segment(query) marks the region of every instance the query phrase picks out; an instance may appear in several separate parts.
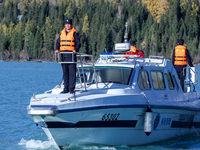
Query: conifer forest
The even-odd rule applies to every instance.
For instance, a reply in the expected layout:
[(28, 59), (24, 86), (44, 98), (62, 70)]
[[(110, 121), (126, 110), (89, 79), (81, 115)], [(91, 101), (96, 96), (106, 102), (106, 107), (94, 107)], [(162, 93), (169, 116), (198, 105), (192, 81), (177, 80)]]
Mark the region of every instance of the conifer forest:
[(124, 42), (125, 22), (128, 22), (128, 34), (129, 40), (136, 40), (136, 47), (144, 51), (145, 57), (152, 55), (164, 56), (168, 59), (171, 59), (172, 51), (177, 44), (177, 40), (181, 38), (185, 40), (185, 45), (190, 52), (194, 62), (199, 63), (200, 59), (200, 10), (199, 8), (200, 4), (199, 0), (0, 0), (0, 60), (12, 60), (16, 61), (21, 60), (31, 61), (38, 60), (53, 61), (57, 38), (64, 27), (65, 18), (69, 18), (73, 19), (73, 26), (79, 33), (81, 44), (80, 52), (90, 54), (96, 57), (106, 48), (108, 52), (114, 51), (114, 43)]

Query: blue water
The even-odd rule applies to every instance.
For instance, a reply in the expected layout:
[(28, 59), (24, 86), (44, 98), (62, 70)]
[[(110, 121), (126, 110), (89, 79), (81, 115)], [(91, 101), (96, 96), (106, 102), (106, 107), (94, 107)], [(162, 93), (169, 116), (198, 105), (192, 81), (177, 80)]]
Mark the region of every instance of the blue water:
[[(60, 64), (52, 63), (21, 62), (0, 62), (0, 150), (38, 150), (53, 150), (55, 149), (53, 145), (49, 140), (41, 128), (36, 126), (33, 121), (31, 116), (27, 114), (27, 110), (26, 109), (29, 104), (30, 98), (33, 93), (40, 94), (38, 93), (43, 93), (47, 90), (51, 89), (59, 83), (62, 77), (62, 72)], [(86, 149), (95, 150), (99, 149), (114, 150), (143, 150), (145, 149), (156, 150), (164, 149), (162, 150), (181, 149), (200, 149), (200, 137), (196, 134), (186, 136), (171, 140), (157, 143), (146, 146), (129, 147), (125, 145), (119, 146), (92, 145), (91, 146), (77, 145), (71, 145), (66, 149), (73, 150)], [(200, 92), (200, 86), (198, 86), (196, 91)], [(197, 66), (199, 73), (200, 71), (200, 66)], [(198, 76), (199, 80), (200, 82), (200, 76)]]

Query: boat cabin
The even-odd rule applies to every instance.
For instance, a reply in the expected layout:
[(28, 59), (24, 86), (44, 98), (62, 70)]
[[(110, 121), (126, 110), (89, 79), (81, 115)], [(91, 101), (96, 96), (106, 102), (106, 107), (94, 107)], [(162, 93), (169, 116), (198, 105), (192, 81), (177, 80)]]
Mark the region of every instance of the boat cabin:
[[(176, 72), (170, 60), (166, 60), (163, 56), (150, 56), (147, 58), (138, 58), (138, 56), (133, 53), (125, 52), (117, 51), (119, 52), (105, 52), (101, 53), (99, 58), (97, 59), (95, 63), (93, 62), (89, 64), (88, 63), (84, 64), (82, 56), (89, 57), (93, 57), (92, 55), (82, 54), (79, 53), (80, 59), (77, 65), (77, 76), (76, 91), (80, 91), (85, 90), (85, 91), (97, 88), (97, 89), (116, 88), (127, 88), (134, 89), (138, 91), (155, 91), (180, 92), (184, 92), (181, 87), (179, 82), (180, 82)], [(193, 67), (186, 68), (187, 72), (185, 84), (187, 82), (185, 92), (190, 92), (195, 91), (195, 86), (197, 82), (196, 77), (196, 73)], [(63, 87), (63, 80), (60, 85), (60, 87)]]

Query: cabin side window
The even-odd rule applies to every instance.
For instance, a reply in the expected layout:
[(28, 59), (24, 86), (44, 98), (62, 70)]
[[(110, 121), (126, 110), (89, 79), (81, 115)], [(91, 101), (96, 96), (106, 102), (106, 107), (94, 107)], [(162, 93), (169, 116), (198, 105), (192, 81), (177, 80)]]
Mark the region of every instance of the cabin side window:
[(152, 79), (153, 83), (154, 90), (155, 89), (165, 89), (165, 85), (163, 73), (159, 71), (152, 71), (151, 74)]
[(141, 71), (139, 72), (138, 83), (140, 88), (143, 89), (150, 89), (151, 88), (149, 80), (148, 72), (146, 71)]
[(174, 85), (171, 74), (169, 71), (167, 74), (168, 84), (169, 82), (169, 87), (170, 89), (174, 89), (175, 88)]

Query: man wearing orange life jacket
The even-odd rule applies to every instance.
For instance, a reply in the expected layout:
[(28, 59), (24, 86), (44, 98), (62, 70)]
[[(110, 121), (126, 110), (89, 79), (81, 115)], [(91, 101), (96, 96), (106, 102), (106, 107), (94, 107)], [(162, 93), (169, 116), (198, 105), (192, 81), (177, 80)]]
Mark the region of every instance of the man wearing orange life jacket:
[[(187, 67), (187, 63), (191, 66), (189, 67), (193, 67), (192, 60), (190, 54), (188, 50), (184, 45), (184, 41), (183, 39), (179, 39), (178, 42), (178, 47), (177, 45), (173, 51), (172, 60), (172, 62), (180, 80), (180, 83), (182, 87), (182, 88), (184, 92), (184, 82), (185, 76), (183, 74), (183, 68), (186, 67)], [(186, 70), (184, 68), (184, 74), (186, 74)]]
[[(72, 61), (76, 62), (77, 58), (76, 57), (76, 52), (78, 52), (81, 45), (78, 33), (77, 33), (75, 28), (72, 27), (72, 19), (66, 19), (65, 22), (65, 27), (61, 32), (57, 40), (56, 45), (56, 53), (63, 52), (72, 52), (72, 53), (68, 54), (61, 54), (61, 61), (64, 62), (70, 62), (68, 63), (61, 64), (62, 66), (63, 73), (64, 87), (63, 91), (60, 93), (66, 93), (70, 92), (71, 94), (74, 93), (75, 86), (76, 80), (76, 63), (71, 63)], [(73, 52), (74, 58), (74, 60), (72, 60), (72, 55)]]
[(134, 52), (136, 54), (134, 55), (138, 55), (140, 58), (144, 58), (144, 52), (141, 50), (137, 50), (137, 48), (135, 46), (135, 41), (132, 41), (131, 39), (130, 43), (131, 47), (130, 51)]

